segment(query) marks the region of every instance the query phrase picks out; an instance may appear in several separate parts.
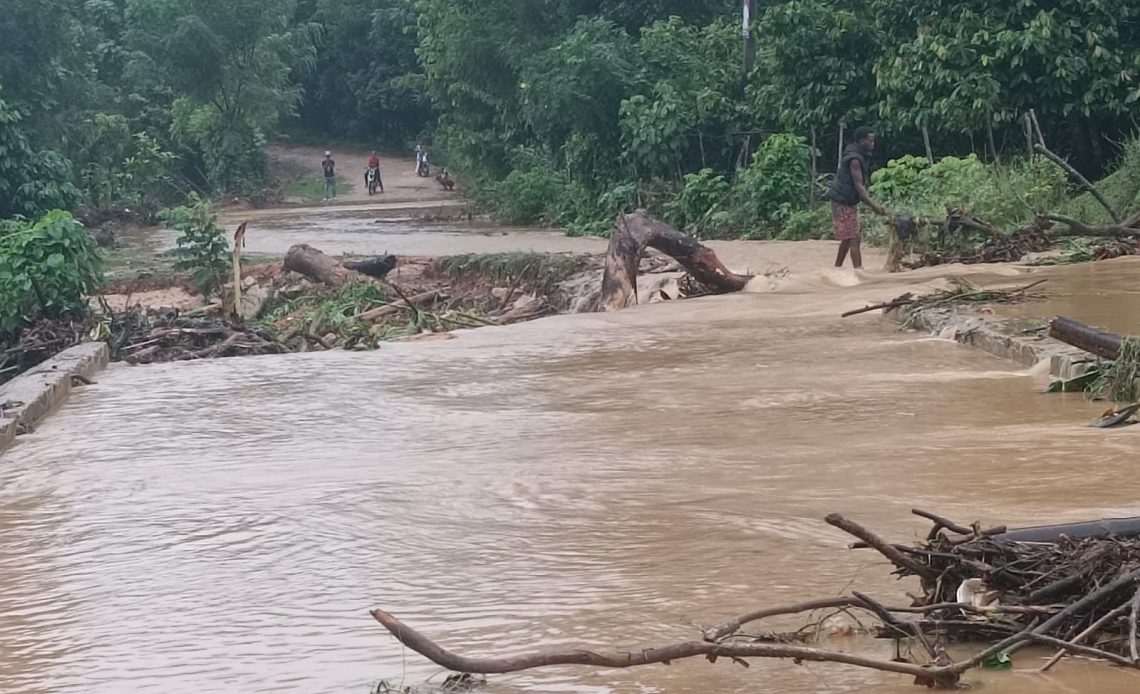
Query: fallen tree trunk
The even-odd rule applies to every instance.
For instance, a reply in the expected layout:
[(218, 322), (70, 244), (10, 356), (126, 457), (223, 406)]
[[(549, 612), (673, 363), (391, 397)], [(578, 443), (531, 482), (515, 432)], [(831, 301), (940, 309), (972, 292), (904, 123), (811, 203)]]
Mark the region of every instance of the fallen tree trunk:
[(1105, 359), (1115, 359), (1123, 341), (1123, 336), (1099, 330), (1093, 327), (1065, 317), (1056, 317), (1050, 324), (1048, 336), (1084, 350)]
[(637, 278), (640, 259), (647, 247), (663, 252), (678, 261), (697, 281), (718, 293), (741, 291), (752, 277), (733, 273), (726, 268), (713, 251), (695, 239), (652, 217), (641, 209), (631, 214), (619, 216), (612, 233), (605, 261), (602, 287), (598, 307), (602, 311), (620, 310), (637, 302)]
[(1055, 213), (1048, 213), (1040, 216), (1051, 222), (1056, 222), (1066, 225), (1066, 229), (1052, 229), (1048, 232), (1054, 237), (1065, 237), (1070, 236), (1108, 238), (1132, 238), (1140, 235), (1140, 213), (1134, 215), (1128, 219), (1114, 225), (1104, 226), (1091, 226), (1079, 220), (1068, 216)]
[(380, 256), (372, 259), (339, 261), (306, 244), (297, 244), (290, 248), (284, 259), (284, 269), (302, 274), (311, 279), (333, 287), (338, 287), (350, 281), (361, 280), (366, 276), (383, 279), (398, 263), (396, 256)]
[(290, 248), (284, 259), (284, 266), (286, 270), (297, 272), (313, 280), (335, 287), (340, 286), (348, 282), (354, 273), (331, 257), (326, 255), (321, 251), (306, 244), (297, 244)]

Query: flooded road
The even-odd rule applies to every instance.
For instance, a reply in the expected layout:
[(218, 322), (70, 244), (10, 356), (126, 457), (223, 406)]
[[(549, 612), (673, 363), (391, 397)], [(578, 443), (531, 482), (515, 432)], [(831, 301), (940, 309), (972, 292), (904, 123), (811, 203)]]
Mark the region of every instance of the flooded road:
[[(872, 315), (840, 321), (839, 312), (941, 281), (933, 271), (903, 276), (822, 272), (828, 244), (722, 245), (731, 266), (791, 265), (791, 278), (758, 281), (752, 293), (640, 307), (615, 314), (561, 316), (526, 324), (466, 332), (450, 342), (390, 344), (376, 352), (304, 354), (109, 369), (0, 459), (0, 691), (15, 693), (364, 693), (379, 679), (418, 685), (439, 670), (386, 635), (367, 610), (381, 606), (460, 653), (498, 654), (536, 647), (587, 645), (635, 649), (694, 637), (699, 626), (760, 606), (859, 589), (895, 603), (916, 586), (893, 581), (875, 555), (846, 550), (847, 538), (821, 521), (838, 511), (901, 541), (927, 529), (909, 510), (920, 506), (960, 520), (1024, 524), (1140, 514), (1135, 474), (1138, 432), (1083, 427), (1101, 408), (1074, 395), (1040, 396), (1042, 376), (944, 340), (899, 332)], [(750, 670), (697, 660), (626, 671), (561, 668), (490, 679), (492, 694), (677, 692), (898, 693), (921, 691), (903, 677), (816, 665), (758, 661)], [(1140, 677), (1107, 667), (1065, 663), (1046, 677), (1013, 673), (974, 673), (989, 692), (1136, 692)], [(828, 644), (889, 658), (888, 643), (859, 640)], [(1023, 269), (987, 269), (988, 278), (1024, 282)], [(1022, 652), (1016, 667), (1037, 667), (1036, 655)], [(804, 620), (792, 617), (772, 625), (795, 628)]]

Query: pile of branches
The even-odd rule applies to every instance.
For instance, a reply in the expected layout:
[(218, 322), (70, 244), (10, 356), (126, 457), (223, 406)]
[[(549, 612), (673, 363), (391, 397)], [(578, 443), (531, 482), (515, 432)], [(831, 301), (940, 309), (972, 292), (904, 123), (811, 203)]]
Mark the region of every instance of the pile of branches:
[(1063, 529), (1048, 537), (1048, 531), (1028, 542), (1017, 539), (1019, 533), (1006, 533), (1004, 527), (987, 530), (962, 526), (930, 514), (925, 514), (936, 522), (926, 540), (918, 546), (892, 545), (897, 576), (919, 576), (924, 593), (914, 606), (924, 608), (925, 615), (919, 622), (884, 626), (881, 636), (897, 637), (902, 630), (945, 641), (983, 642), (1014, 639), (1032, 633), (1035, 641), (1048, 644), (1050, 639), (1082, 647), (1079, 652), (1131, 667), (1137, 667), (1137, 620), (1140, 609), (1140, 539), (1108, 536), (1075, 539), (1065, 535)]
[(135, 364), (268, 354), (279, 354), (291, 351), (287, 346), (268, 332), (196, 311), (186, 313), (168, 308), (143, 310), (136, 307), (111, 315), (106, 338), (110, 346), (112, 360)]
[(1042, 298), (1040, 294), (1035, 294), (1031, 291), (1045, 283), (1046, 279), (1039, 280), (1024, 286), (1006, 289), (1000, 288), (983, 288), (973, 284), (963, 278), (953, 278), (948, 288), (916, 297), (913, 293), (907, 293), (888, 301), (845, 312), (840, 316), (845, 318), (881, 309), (887, 311), (904, 307), (908, 316), (901, 326), (905, 329), (910, 326), (923, 310), (953, 307), (971, 304), (1010, 304), (1035, 299)]
[[(922, 591), (906, 606), (890, 606), (861, 592), (754, 610), (707, 629), (696, 639), (629, 651), (588, 647), (505, 656), (469, 657), (448, 650), (384, 610), (372, 610), (372, 616), (403, 645), (451, 671), (482, 674), (507, 673), (559, 665), (625, 668), (699, 657), (715, 662), (721, 659), (747, 666), (749, 658), (776, 658), (804, 662), (827, 662), (908, 675), (919, 685), (942, 689), (958, 688), (963, 674), (977, 667), (1009, 664), (1014, 653), (1030, 644), (1055, 648), (1057, 653), (1039, 669), (1046, 671), (1068, 654), (1091, 657), (1132, 669), (1140, 669), (1137, 647), (1137, 621), (1140, 610), (1140, 540), (1112, 536), (1111, 522), (1008, 531), (1003, 527), (964, 526), (916, 508), (915, 513), (935, 523), (923, 542), (915, 544), (889, 543), (865, 527), (836, 513), (824, 521), (860, 540), (852, 547), (873, 548), (893, 564), (898, 577), (918, 576)], [(743, 633), (743, 627), (772, 617), (823, 611), (866, 611), (879, 620), (878, 636), (896, 639), (895, 658), (878, 658), (802, 644), (779, 634)], [(983, 643), (985, 647), (964, 660), (952, 661), (945, 646), (952, 642)]]
[(916, 227), (927, 231), (926, 243), (915, 245), (913, 254), (907, 258), (906, 245), (897, 232), (893, 233), (888, 256), (888, 270), (895, 271), (955, 263), (966, 264), (1017, 262), (1029, 255), (1050, 250), (1063, 239), (1080, 238), (1092, 239), (1087, 249), (1082, 249), (1079, 260), (1100, 260), (1138, 253), (1136, 240), (1140, 235), (1140, 211), (1119, 223), (1108, 226), (1091, 226), (1067, 216), (1049, 213), (1038, 214), (1028, 225), (1008, 233), (960, 208), (949, 210), (945, 220), (919, 219), (912, 220)]
[(90, 318), (72, 318), (74, 319), (53, 320), (43, 319), (22, 331), (19, 336), (12, 344), (6, 345), (0, 342), (0, 384), (39, 364), (58, 353), (87, 339), (92, 326)]

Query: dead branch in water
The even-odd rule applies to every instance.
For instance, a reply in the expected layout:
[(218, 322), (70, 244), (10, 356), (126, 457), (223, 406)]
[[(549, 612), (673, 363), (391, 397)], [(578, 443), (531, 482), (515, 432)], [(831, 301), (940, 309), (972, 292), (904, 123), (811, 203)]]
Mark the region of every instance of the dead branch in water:
[[(1085, 656), (1140, 670), (1140, 660), (1136, 656), (1136, 624), (1140, 610), (1140, 539), (1100, 534), (1073, 541), (1066, 534), (1077, 526), (1057, 526), (1009, 531), (968, 526), (916, 508), (915, 513), (935, 523), (926, 540), (915, 547), (891, 544), (857, 523), (833, 513), (825, 521), (857, 537), (892, 561), (902, 576), (920, 576), (924, 593), (910, 607), (890, 607), (861, 593), (754, 610), (703, 631), (702, 638), (634, 650), (580, 648), (542, 651), (507, 657), (469, 657), (452, 652), (384, 610), (372, 610), (371, 615), (404, 645), (446, 669), (465, 673), (498, 674), (559, 665), (623, 668), (701, 657), (713, 662), (722, 657), (745, 666), (753, 658), (834, 663), (912, 676), (917, 684), (943, 689), (956, 688), (964, 672), (1033, 644), (1057, 647), (1058, 653), (1041, 670), (1048, 670), (1067, 653)], [(914, 637), (923, 645), (928, 661), (888, 660), (738, 633), (743, 626), (767, 618), (829, 609), (858, 610), (877, 616), (884, 624), (879, 637), (896, 639)], [(951, 663), (944, 646), (950, 640), (988, 643), (988, 647), (963, 660)], [(1055, 530), (1056, 542), (1017, 541), (1011, 538)], [(959, 602), (964, 589), (978, 589), (987, 596), (978, 601)], [(897, 616), (913, 612), (922, 616), (912, 621)], [(1050, 602), (1033, 604), (1038, 596)]]
[(778, 658), (817, 662), (831, 662), (908, 675), (948, 687), (958, 680), (959, 674), (950, 667), (928, 667), (911, 663), (878, 659), (824, 649), (780, 643), (687, 641), (649, 648), (634, 652), (611, 651), (603, 652), (587, 649), (574, 649), (563, 651), (543, 651), (510, 657), (467, 657), (448, 651), (426, 636), (410, 627), (394, 616), (381, 610), (372, 610), (371, 615), (403, 644), (440, 666), (452, 671), (479, 674), (502, 674), (558, 665), (578, 665), (609, 668), (626, 668), (659, 663), (668, 665), (673, 661), (702, 656), (715, 663), (718, 658), (727, 658), (747, 667), (746, 658)]

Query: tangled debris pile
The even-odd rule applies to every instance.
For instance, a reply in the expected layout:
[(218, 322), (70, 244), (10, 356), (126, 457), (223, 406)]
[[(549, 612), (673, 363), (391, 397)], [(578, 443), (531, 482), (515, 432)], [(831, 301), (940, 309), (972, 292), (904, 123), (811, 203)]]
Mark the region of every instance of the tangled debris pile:
[(955, 263), (967, 264), (1017, 262), (1058, 247), (1064, 241), (1072, 245), (1065, 255), (1044, 262), (1072, 262), (1107, 259), (1139, 252), (1136, 239), (1140, 237), (1140, 212), (1114, 226), (1093, 227), (1066, 216), (1054, 214), (1039, 214), (1026, 226), (1007, 233), (962, 209), (951, 209), (944, 220), (920, 218), (906, 220), (924, 232), (914, 237), (893, 227), (888, 252), (887, 268), (890, 272)]
[[(124, 311), (112, 314), (96, 328), (95, 338), (105, 338), (110, 346), (112, 360), (136, 364), (238, 356), (285, 353), (292, 350), (271, 333), (238, 323), (207, 316), (203, 311), (181, 312), (176, 309), (131, 307)], [(108, 331), (105, 336), (98, 333), (104, 330)]]
[[(450, 671), (482, 674), (507, 673), (558, 665), (625, 668), (702, 656), (714, 664), (720, 657), (746, 666), (749, 658), (780, 658), (803, 662), (829, 662), (913, 676), (916, 684), (939, 689), (957, 689), (964, 672), (983, 666), (1008, 667), (1014, 653), (1031, 644), (1056, 648), (1056, 654), (1039, 669), (1048, 670), (1066, 655), (1081, 655), (1138, 670), (1137, 625), (1140, 602), (1140, 518), (1006, 531), (1003, 526), (984, 530), (977, 524), (968, 527), (918, 509), (913, 512), (935, 523), (924, 541), (915, 546), (888, 542), (857, 523), (834, 513), (825, 522), (860, 539), (854, 546), (874, 548), (894, 565), (897, 576), (918, 576), (923, 592), (909, 606), (891, 607), (860, 593), (755, 610), (703, 631), (703, 638), (630, 651), (589, 647), (497, 657), (468, 657), (453, 653), (383, 610), (372, 610), (372, 616), (402, 644)], [(776, 616), (807, 613), (822, 610), (860, 610), (875, 616), (881, 624), (876, 634), (896, 640), (896, 656), (890, 660), (794, 643), (781, 635), (741, 634), (743, 626)], [(953, 662), (945, 647), (951, 642), (983, 643), (988, 646), (967, 659)], [(919, 652), (902, 652), (902, 640)]]
[[(945, 642), (980, 642), (1014, 639), (1004, 652), (1006, 656), (1031, 641), (1048, 644), (1049, 637), (1072, 645), (1086, 645), (1080, 653), (1137, 668), (1137, 614), (1140, 604), (1140, 523), (1134, 519), (1025, 529), (1009, 532), (1002, 527), (985, 530), (962, 526), (932, 514), (915, 511), (935, 521), (925, 541), (916, 546), (894, 545), (897, 576), (919, 576), (924, 594), (914, 605), (923, 608), (924, 618), (914, 623), (886, 624), (879, 635), (894, 638), (920, 633)], [(1034, 637), (1028, 641), (1019, 637), (1030, 632)]]

